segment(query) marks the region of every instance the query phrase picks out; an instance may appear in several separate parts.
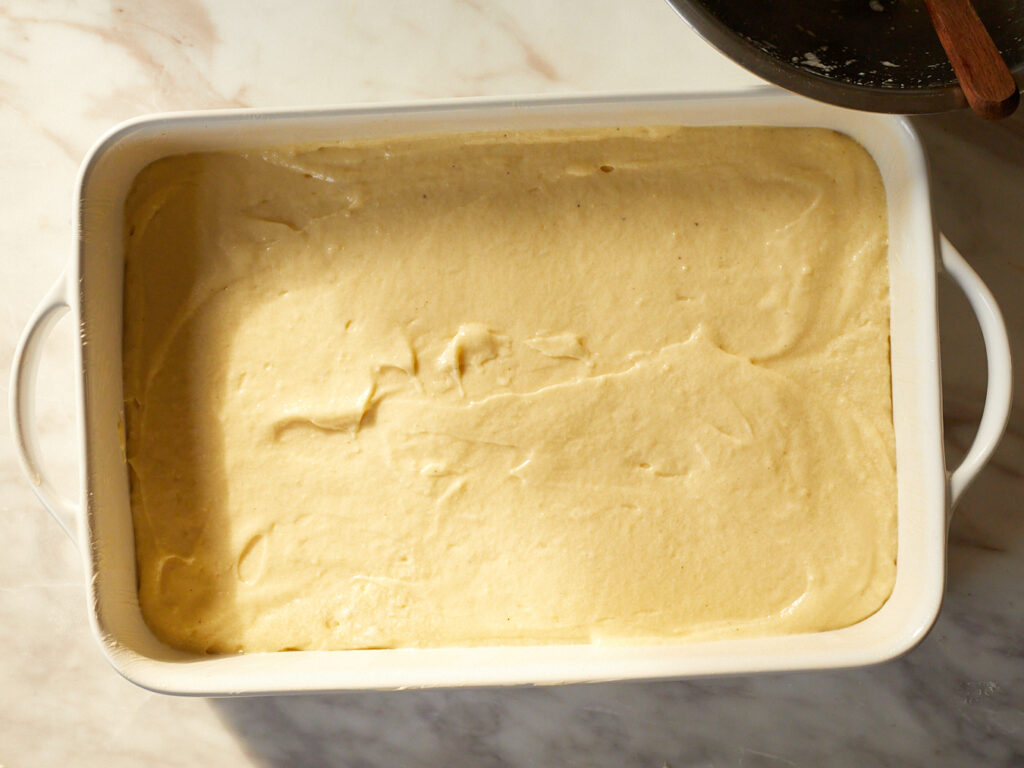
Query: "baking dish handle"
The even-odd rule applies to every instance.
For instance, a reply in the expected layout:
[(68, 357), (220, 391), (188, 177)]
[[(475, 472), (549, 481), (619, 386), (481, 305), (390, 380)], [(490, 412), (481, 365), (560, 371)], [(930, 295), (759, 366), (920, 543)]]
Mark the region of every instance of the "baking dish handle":
[(42, 343), (54, 325), (69, 308), (66, 276), (62, 274), (33, 313), (20, 339), (13, 358), (9, 406), (13, 439), (22, 469), (30, 481), (36, 495), (77, 546), (76, 525), (80, 510), (79, 505), (62, 496), (43, 472), (39, 447), (35, 427), (35, 387)]
[(1001, 438), (1009, 419), (1012, 395), (1012, 371), (1009, 341), (1005, 322), (990, 290), (951, 243), (942, 235), (940, 241), (941, 260), (945, 271), (959, 286), (966, 296), (977, 317), (983, 336), (987, 361), (987, 390), (984, 408), (976, 436), (969, 450), (959, 465), (948, 474), (948, 514), (951, 514), (963, 493), (987, 462)]

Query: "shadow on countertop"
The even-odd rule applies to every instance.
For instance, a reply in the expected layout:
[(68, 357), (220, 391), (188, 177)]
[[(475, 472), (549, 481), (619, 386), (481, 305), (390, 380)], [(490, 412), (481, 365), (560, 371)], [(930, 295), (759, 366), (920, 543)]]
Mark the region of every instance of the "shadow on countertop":
[[(947, 598), (939, 623), (922, 645), (902, 659), (869, 669), (728, 678), (685, 682), (629, 683), (542, 688), (378, 692), (210, 701), (210, 705), (242, 741), (256, 764), (278, 768), (325, 766), (555, 766), (799, 766), (840, 765), (905, 766), (1024, 765), (1024, 632), (1020, 631), (1024, 593), (1024, 414), (1017, 404), (1006, 436), (991, 464), (964, 497), (951, 528)], [(1014, 361), (1024, 361), (1024, 112), (1003, 123), (985, 123), (965, 112), (913, 119), (930, 159), (936, 222), (994, 291), (1010, 328)], [(941, 280), (940, 297), (947, 461), (953, 465), (968, 447), (980, 416), (985, 389), (985, 363), (981, 337), (967, 302), (950, 282)], [(1015, 403), (1024, 403), (1024, 375), (1017, 374)]]
[[(992, 290), (1008, 325), (1013, 360), (1017, 368), (1014, 385), (1014, 403), (1007, 431), (991, 462), (964, 496), (952, 519), (948, 579), (953, 586), (986, 560), (983, 554), (1020, 554), (1024, 531), (1021, 502), (1024, 498), (1024, 380), (1019, 370), (1024, 358), (1024, 110), (1008, 120), (990, 123), (978, 120), (969, 111), (913, 119), (925, 146), (931, 170), (935, 221)], [(943, 368), (944, 424), (947, 464), (954, 467), (969, 447), (980, 419), (986, 387), (986, 363), (980, 330), (965, 298), (949, 280), (939, 280), (940, 333)]]
[(211, 706), (240, 740), (257, 765), (279, 768), (311, 768), (323, 766), (444, 766), (448, 768), (496, 768), (500, 766), (589, 766), (612, 767), (771, 766), (1017, 766), (1024, 762), (1024, 739), (1019, 731), (1024, 702), (1021, 648), (1001, 647), (1008, 635), (991, 623), (983, 636), (957, 619), (976, 605), (951, 606), (924, 645), (906, 658), (870, 669), (723, 678), (703, 681), (577, 685), (567, 687), (347, 693), (211, 701)]

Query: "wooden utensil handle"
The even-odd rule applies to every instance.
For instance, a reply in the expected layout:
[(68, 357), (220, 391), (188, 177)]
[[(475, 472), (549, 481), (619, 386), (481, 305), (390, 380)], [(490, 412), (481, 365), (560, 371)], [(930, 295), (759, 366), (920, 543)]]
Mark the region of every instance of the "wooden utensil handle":
[(971, 108), (985, 119), (998, 119), (1010, 115), (1017, 107), (1020, 97), (1016, 84), (1010, 71), (969, 0), (925, 0), (931, 19)]

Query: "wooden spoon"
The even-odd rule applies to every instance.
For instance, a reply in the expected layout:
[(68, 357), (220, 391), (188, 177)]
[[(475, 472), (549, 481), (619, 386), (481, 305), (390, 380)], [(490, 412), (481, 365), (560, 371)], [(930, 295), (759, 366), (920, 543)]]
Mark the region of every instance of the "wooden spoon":
[(969, 104), (976, 113), (987, 119), (999, 119), (1009, 116), (1017, 108), (1020, 98), (1016, 84), (1010, 71), (969, 0), (924, 0), (930, 17)]

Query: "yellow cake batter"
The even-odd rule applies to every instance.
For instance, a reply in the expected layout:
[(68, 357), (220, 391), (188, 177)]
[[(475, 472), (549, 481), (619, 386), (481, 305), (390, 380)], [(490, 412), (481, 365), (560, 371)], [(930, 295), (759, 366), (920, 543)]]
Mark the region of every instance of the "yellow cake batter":
[(817, 631), (852, 624), (878, 610), (891, 591), (895, 574), (896, 483), (888, 356), (887, 212), (881, 176), (869, 155), (851, 139), (823, 129), (613, 129), (433, 137), (172, 157), (142, 171), (127, 202), (124, 366), (127, 436), (142, 611), (159, 639), (198, 652), (539, 643), (644, 642)]

